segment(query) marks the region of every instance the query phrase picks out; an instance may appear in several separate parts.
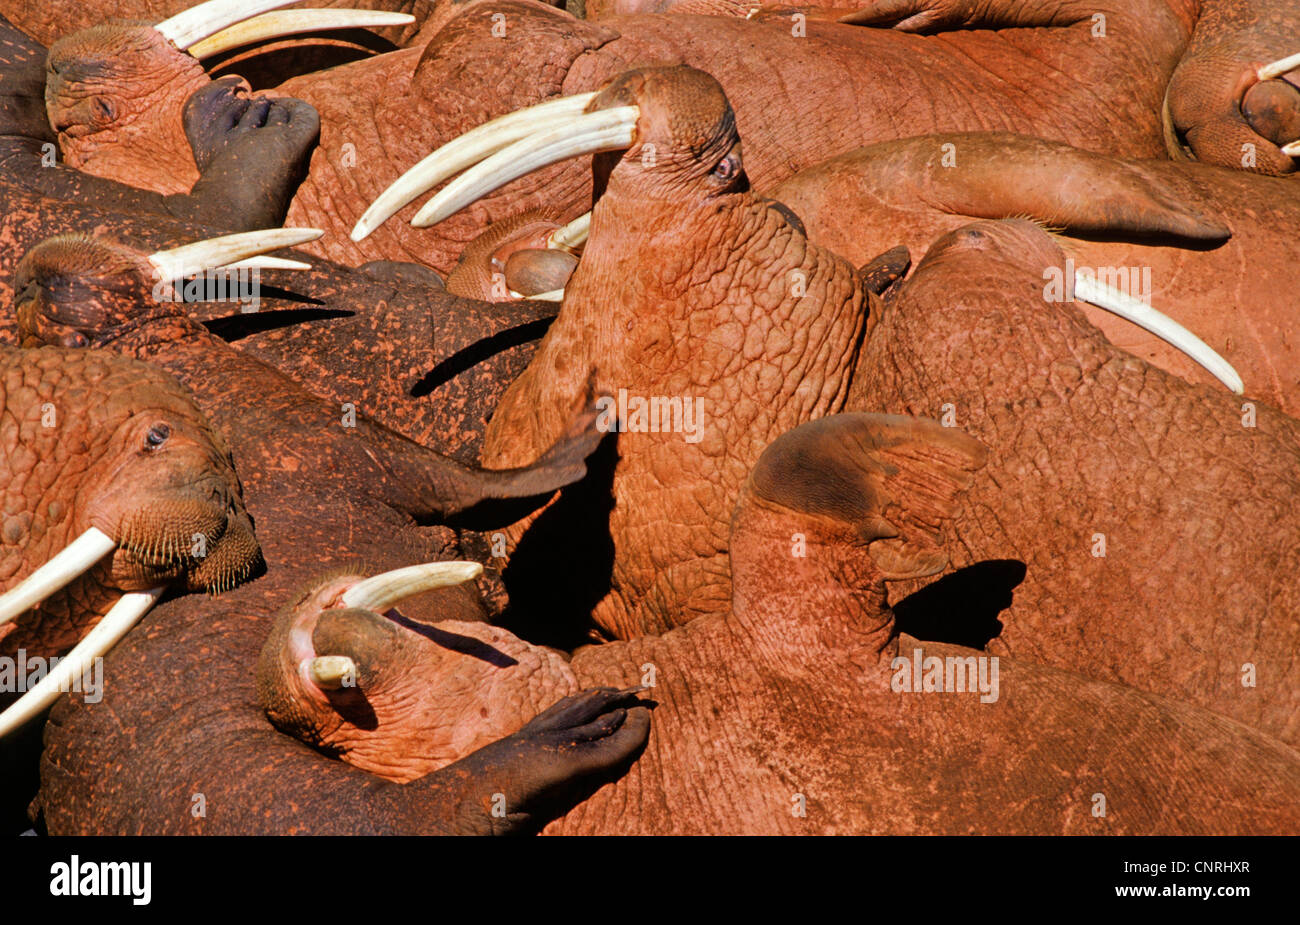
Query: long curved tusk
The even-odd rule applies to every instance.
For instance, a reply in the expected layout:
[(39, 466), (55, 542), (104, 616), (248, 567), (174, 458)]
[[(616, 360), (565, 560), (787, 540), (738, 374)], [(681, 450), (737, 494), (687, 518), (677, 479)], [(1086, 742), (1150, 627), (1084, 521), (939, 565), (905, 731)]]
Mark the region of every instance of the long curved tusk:
[(323, 690), (339, 690), (348, 678), (356, 679), (357, 670), (356, 663), (349, 657), (332, 655), (330, 656), (317, 656), (306, 660), (300, 667), (310, 681)]
[(449, 561), (428, 563), (392, 570), (369, 578), (355, 584), (342, 595), (340, 606), (382, 613), (402, 600), (429, 590), (460, 584), (478, 577), (483, 571), (481, 564), (465, 561)]
[(415, 22), (415, 18), (408, 14), (356, 9), (297, 9), (266, 13), (236, 24), (193, 44), (186, 50), (194, 57), (200, 59), (211, 57), (226, 51), (269, 39), (317, 31), (359, 28), (378, 28), (409, 25)]
[(1144, 302), (1110, 286), (1098, 282), (1094, 277), (1076, 271), (1074, 279), (1074, 293), (1076, 298), (1100, 307), (1136, 324), (1175, 347), (1203, 367), (1236, 394), (1244, 393), (1244, 384), (1237, 372), (1226, 360), (1185, 327)]
[(177, 279), (194, 273), (227, 266), (278, 249), (300, 245), (320, 238), (324, 231), (307, 228), (281, 228), (245, 232), (217, 237), (154, 253), (147, 258), (164, 279)]
[(559, 126), (526, 137), (480, 162), (447, 185), (418, 211), (411, 224), (417, 227), (428, 227), (439, 222), (494, 190), (519, 177), (567, 158), (599, 152), (625, 149), (633, 143), (639, 110), (637, 106), (622, 106), (571, 117)]
[(312, 269), (312, 265), (305, 262), (268, 256), (259, 256), (250, 258), (225, 265), (222, 269), (232, 270), (239, 269), (284, 270), (304, 271)]
[(424, 158), (395, 181), (369, 206), (350, 234), (352, 241), (360, 242), (393, 215), (422, 194), (450, 177), (523, 138), (566, 121), (571, 116), (582, 113), (597, 93), (593, 91), (548, 101), (504, 115), (477, 127), (445, 144)]
[(550, 234), (547, 239), (547, 247), (572, 252), (583, 248), (588, 239), (592, 212), (588, 211)]
[(1300, 157), (1300, 140), (1288, 143), (1281, 148), (1282, 153), (1288, 156), (1295, 157)]
[(516, 299), (522, 300), (562, 302), (565, 290), (563, 289), (557, 289), (531, 295), (525, 295), (510, 289), (510, 295)]
[(19, 728), (52, 704), (77, 676), (82, 675), (97, 657), (101, 657), (113, 647), (122, 636), (144, 616), (166, 589), (159, 587), (147, 591), (126, 593), (72, 650), (32, 688), (0, 715), (0, 739)]
[(1261, 81), (1276, 78), (1290, 71), (1300, 67), (1300, 52), (1270, 63), (1260, 68), (1257, 75)]
[(208, 0), (154, 25), (155, 29), (168, 39), (180, 50), (184, 51), (194, 44), (235, 24), (261, 14), (290, 4), (296, 0)]
[(47, 598), (90, 569), (117, 548), (117, 542), (98, 528), (90, 527), (75, 540), (16, 586), (0, 596), (0, 625), (6, 623)]

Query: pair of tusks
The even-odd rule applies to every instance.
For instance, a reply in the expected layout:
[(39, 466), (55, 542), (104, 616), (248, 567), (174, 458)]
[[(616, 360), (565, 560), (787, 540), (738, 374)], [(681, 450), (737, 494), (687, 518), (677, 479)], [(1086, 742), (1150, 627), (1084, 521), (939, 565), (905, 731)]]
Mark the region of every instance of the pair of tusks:
[[(368, 578), (350, 587), (340, 598), (338, 608), (359, 609), (382, 614), (406, 599), (431, 590), (461, 584), (479, 577), (484, 569), (479, 563), (465, 561), (427, 563), (393, 570)], [(300, 673), (322, 690), (339, 690), (349, 678), (356, 679), (357, 665), (348, 655), (319, 655), (303, 660), (299, 666)]]
[[(125, 593), (90, 631), (63, 659), (32, 688), (0, 715), (0, 739), (19, 728), (44, 710), (99, 657), (109, 650), (145, 614), (165, 590), (160, 587), (146, 591)], [(49, 597), (92, 568), (117, 548), (116, 540), (92, 526), (55, 556), (41, 566), (17, 586), (0, 596), (0, 626)]]
[(262, 255), (267, 252), (303, 244), (319, 239), (325, 233), (320, 229), (303, 228), (280, 228), (243, 232), (209, 239), (153, 253), (147, 258), (163, 280), (174, 280), (212, 269), (254, 269), (311, 270), (311, 265), (304, 262)]
[[(1285, 74), (1300, 67), (1300, 52), (1293, 55), (1277, 60), (1260, 68), (1257, 73), (1260, 81), (1279, 78)], [(1293, 157), (1300, 157), (1300, 138), (1281, 147), (1282, 154)]]
[(411, 223), (419, 228), (433, 225), (501, 186), (525, 174), (570, 157), (629, 148), (633, 141), (639, 110), (635, 105), (585, 112), (598, 93), (594, 91), (551, 100), (496, 118), (462, 135), (431, 153), (400, 177), (371, 204), (349, 235), (353, 241), (363, 240), (392, 215), (435, 186), (458, 173), (466, 171), (432, 198), (415, 216)]
[[(601, 151), (626, 149), (632, 142), (639, 110), (632, 105), (589, 113), (584, 110), (596, 96), (595, 91), (548, 101), (492, 120), (443, 145), (401, 176), (370, 205), (350, 234), (353, 241), (363, 240), (379, 225), (428, 190), (462, 170), (466, 171), (445, 187), (418, 211), (411, 223), (419, 228), (434, 224), (519, 176), (566, 158)], [(1090, 277), (1076, 274), (1075, 290), (1079, 298), (1119, 315), (1160, 337), (1193, 359), (1236, 393), (1243, 391), (1243, 382), (1231, 365), (1191, 332), (1154, 308)], [(590, 212), (551, 234), (547, 246), (573, 251), (585, 243), (589, 231)], [(511, 292), (516, 297), (561, 301), (563, 290), (527, 296)], [(1284, 72), (1296, 65), (1292, 58), (1275, 64)]]
[(157, 24), (154, 28), (173, 43), (178, 50), (186, 51), (197, 59), (208, 58), (229, 50), (273, 38), (325, 30), (409, 25), (415, 21), (413, 15), (365, 10), (304, 9), (288, 11), (268, 12), (296, 1), (289, 0), (209, 0)]

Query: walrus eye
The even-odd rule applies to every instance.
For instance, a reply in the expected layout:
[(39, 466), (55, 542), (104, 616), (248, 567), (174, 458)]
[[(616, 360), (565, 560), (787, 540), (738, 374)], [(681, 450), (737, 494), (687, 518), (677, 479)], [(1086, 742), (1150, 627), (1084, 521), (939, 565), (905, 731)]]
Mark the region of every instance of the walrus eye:
[(739, 171), (739, 159), (730, 153), (716, 165), (712, 172), (713, 176), (719, 180), (726, 181), (735, 177)]
[(160, 446), (167, 440), (170, 435), (170, 427), (165, 423), (159, 423), (152, 426), (147, 433), (145, 440), (145, 449), (150, 450), (155, 449)]
[(116, 118), (116, 107), (110, 99), (103, 97), (94, 97), (93, 104), (95, 111), (95, 118), (102, 124), (113, 122)]

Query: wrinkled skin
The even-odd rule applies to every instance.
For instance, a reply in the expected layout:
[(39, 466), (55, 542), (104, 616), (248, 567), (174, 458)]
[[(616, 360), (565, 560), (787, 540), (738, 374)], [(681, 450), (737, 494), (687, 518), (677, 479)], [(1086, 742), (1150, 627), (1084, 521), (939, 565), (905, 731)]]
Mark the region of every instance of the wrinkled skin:
[[(1105, 339), (1073, 305), (1043, 301), (1043, 268), (1065, 262), (1060, 248), (1031, 222), (1013, 221), (970, 224), (933, 245), (895, 301), (888, 304), (865, 348), (849, 401), (849, 406), (912, 414), (950, 412), (958, 425), (990, 448), (986, 479), (975, 487), (953, 527), (952, 561), (957, 573), (927, 589), (933, 620), (980, 577), (995, 605), (947, 630), (985, 639), (1003, 624), (989, 651), (1031, 659), (1178, 698), (1253, 726), (1294, 746), (1300, 739), (1300, 603), (1294, 576), (1300, 566), (1300, 515), (1291, 501), (1300, 487), (1300, 428), (1295, 419), (1207, 386), (1191, 386), (1123, 352)], [(1024, 579), (1000, 571), (997, 563), (1024, 563)]]
[[(135, 215), (148, 214), (235, 231), (279, 226), (319, 134), (319, 121), (313, 108), (297, 100), (282, 98), (250, 114), (246, 104), (241, 108), (225, 103), (225, 121), (214, 122), (215, 108), (225, 101), (219, 84), (188, 109), (184, 122), (191, 157), (203, 167), (192, 186), (168, 195), (124, 186), (80, 172), (52, 159), (57, 150), (43, 107), (45, 50), (0, 18), (0, 185), (0, 193), (6, 197), (38, 194), (81, 204), (93, 201), (98, 208)], [(13, 206), (6, 203), (6, 224), (14, 223)]]
[[(528, 466), (486, 471), (467, 467), (391, 432), (348, 410), (311, 394), (257, 360), (230, 347), (189, 317), (182, 302), (155, 298), (154, 273), (144, 254), (121, 244), (73, 234), (44, 241), (25, 256), (15, 273), (15, 312), (23, 345), (99, 346), (150, 361), (170, 370), (193, 391), (201, 408), (223, 432), (244, 434), (233, 448), (239, 462), (254, 456), (309, 477), (317, 471), (348, 473), (359, 488), (415, 519), (445, 518), (488, 503), (544, 495), (585, 475), (585, 460), (603, 436), (593, 427), (595, 414), (582, 390), (564, 436)], [(285, 422), (293, 423), (292, 435), (285, 434)]]
[[(557, 307), (550, 303), (516, 303), (494, 306), (449, 296), (423, 280), (408, 278), (412, 265), (379, 266), (358, 271), (310, 258), (311, 272), (262, 271), (258, 312), (244, 315), (241, 303), (187, 303), (186, 308), (222, 339), (294, 380), (305, 390), (337, 403), (350, 402), (360, 413), (425, 446), (436, 447), (466, 464), (478, 461), (486, 422), (508, 383), (522, 371)], [(0, 303), (13, 304), (12, 276), (23, 253), (54, 234), (92, 234), (110, 224), (117, 238), (149, 251), (220, 234), (223, 230), (35, 195), (11, 187), (0, 190), (8, 210), (0, 219), (0, 230), (15, 247), (0, 249)], [(13, 313), (0, 314), (0, 341), (16, 344), (19, 338)]]
[[(1031, 217), (1069, 235), (1061, 244), (1078, 267), (1126, 268), (1149, 273), (1149, 303), (1187, 327), (1229, 361), (1243, 378), (1247, 398), (1268, 402), (1295, 416), (1300, 410), (1300, 343), (1294, 334), (1294, 293), (1300, 286), (1300, 244), (1283, 230), (1300, 224), (1300, 190), (1286, 181), (1196, 164), (1125, 160), (1092, 154), (1052, 142), (1011, 135), (979, 134), (924, 137), (872, 146), (810, 168), (769, 191), (801, 217), (810, 239), (855, 262), (901, 241), (918, 260), (930, 242), (974, 218)], [(1215, 379), (1192, 360), (1153, 335), (1101, 309), (1081, 303), (1086, 316), (1118, 347), (1188, 381), (1218, 385)]]
[(46, 601), (0, 628), (0, 655), (12, 656), (21, 648), (32, 658), (63, 654), (91, 629), (122, 593), (167, 585), (184, 591), (226, 591), (261, 567), (261, 557), (228, 451), (188, 395), (171, 376), (149, 365), (98, 351), (74, 351), (50, 347), (29, 351), (0, 347), (0, 403), (6, 447), (0, 466), (5, 486), (3, 531), (0, 535), (0, 591), (11, 589), (92, 526), (118, 541), (118, 551)]
[[(348, 697), (377, 699), (375, 718), (360, 726), (347, 700), (304, 689), (282, 634), (271, 636), (261, 664), (263, 703), (281, 726), (389, 779), (419, 781), (448, 758), (425, 747), (432, 729), (464, 737), (523, 716), (575, 684), (635, 685), (653, 669), (655, 723), (645, 753), (624, 778), (599, 791), (545, 831), (556, 833), (997, 833), (1038, 834), (1288, 832), (1299, 821), (1300, 760), (1292, 749), (1242, 725), (1171, 700), (1024, 661), (1000, 660), (998, 697), (985, 703), (976, 692), (901, 693), (891, 688), (894, 657), (977, 658), (979, 651), (899, 636), (885, 599), (884, 580), (927, 574), (946, 561), (939, 531), (985, 452), (974, 440), (936, 423), (870, 415), (840, 415), (806, 425), (778, 440), (756, 466), (735, 513), (731, 552), (736, 580), (732, 605), (661, 637), (583, 648), (568, 665), (492, 627), (449, 635), (423, 633), (375, 614), (307, 608), (287, 618), (315, 624), (312, 640), (358, 659), (358, 684)], [(1090, 812), (1099, 791), (1108, 801), (1104, 818)], [(806, 539), (801, 555), (792, 555), (791, 535)]]
[[(482, 834), (534, 830), (624, 767), (646, 740), (646, 710), (627, 710), (623, 700), (595, 692), (563, 700), (513, 733), (406, 787), (386, 784), (308, 749), (273, 729), (258, 706), (252, 670), (277, 608), (320, 580), (322, 569), (355, 576), (359, 561), (376, 570), (458, 555), (448, 530), (417, 527), (364, 492), (349, 491), (254, 457), (243, 464), (249, 507), (264, 537), (267, 575), (220, 598), (186, 599), (161, 604), (105, 658), (104, 702), (93, 706), (71, 697), (55, 705), (46, 728), (38, 808), (50, 833), (85, 834)], [(403, 603), (403, 613), (421, 623), (482, 620), (483, 609), (473, 586), (443, 589)], [(507, 817), (492, 815), (496, 793), (507, 794)], [(266, 435), (233, 433), (232, 442)], [(195, 813), (196, 794), (202, 794), (204, 813)]]
[[(260, 364), (226, 346), (141, 291), (139, 253), (90, 240), (57, 240), (29, 254), (19, 272), (20, 314), (66, 339), (71, 329), (47, 326), (62, 306), (78, 313), (81, 336), (120, 352), (149, 356), (192, 384), (200, 405), (224, 433), (242, 477), (249, 512), (265, 536), (266, 576), (221, 598), (163, 603), (111, 653), (106, 662), (105, 701), (92, 707), (71, 698), (54, 707), (47, 727), (39, 807), (49, 831), (90, 833), (487, 832), (530, 830), (581, 798), (584, 788), (624, 767), (647, 736), (648, 716), (598, 692), (563, 702), (517, 731), (408, 788), (385, 787), (305, 748), (271, 729), (257, 706), (251, 669), (276, 609), (330, 569), (354, 576), (361, 561), (369, 571), (459, 556), (453, 530), (418, 523), (473, 499), (464, 486), (501, 481), (506, 491), (535, 490), (533, 476), (578, 478), (593, 441), (589, 414), (575, 417), (574, 434), (531, 473), (465, 475), (426, 455), (413, 457), (405, 444), (359, 417), (354, 431), (339, 428), (339, 416)], [(486, 609), (475, 586), (436, 591), (413, 601), (409, 617), (425, 622), (483, 620)], [(493, 793), (508, 793), (509, 814), (503, 819), (491, 815)], [(203, 793), (207, 815), (193, 813), (195, 793)], [(321, 479), (321, 473), (348, 473), (352, 480)]]
[[(1157, 156), (1164, 150), (1159, 119), (1161, 93), (1192, 29), (1193, 17), (1173, 14), (1160, 0), (1104, 5), (1111, 24), (1110, 38), (1095, 39), (1090, 32), (1094, 3), (1065, 25), (1004, 31), (964, 31), (930, 37), (809, 22), (806, 37), (794, 37), (788, 23), (647, 15), (587, 23), (530, 0), (469, 4), (422, 49), (407, 49), (287, 82), (275, 91), (311, 102), (323, 119), (321, 146), (290, 210), (289, 223), (330, 230), (314, 250), (353, 266), (373, 259), (410, 259), (446, 272), (467, 242), (493, 222), (548, 204), (570, 219), (590, 206), (591, 180), (586, 159), (577, 159), (516, 181), (432, 230), (418, 231), (405, 225), (413, 206), (358, 245), (345, 237), (365, 208), (382, 190), (426, 153), (488, 119), (549, 97), (595, 89), (630, 66), (683, 63), (709, 68), (727, 90), (750, 146), (750, 178), (761, 189), (821, 159), (873, 141), (935, 131), (1004, 129), (1082, 142), (1105, 152)], [(164, 191), (186, 182), (193, 169), (178, 131), (179, 102), (207, 79), (198, 63), (171, 48), (152, 30), (105, 29), (66, 38), (50, 50), (49, 114), (67, 158), (89, 172)], [(1102, 86), (1125, 87), (1105, 108), (1094, 104)], [(91, 99), (104, 98), (112, 113), (94, 124)], [(493, 37), (493, 15), (506, 16), (506, 38)], [(970, 71), (972, 59), (991, 63), (986, 70)], [(741, 44), (749, 50), (743, 57), (728, 52)]]
[[(767, 443), (805, 419), (841, 410), (874, 299), (850, 263), (809, 243), (778, 206), (748, 191), (735, 120), (716, 80), (686, 67), (630, 71), (592, 104), (605, 108), (635, 101), (641, 108), (637, 142), (614, 164), (592, 218), (590, 238), (560, 312), (525, 373), (509, 388), (488, 428), (483, 459), (491, 465), (513, 465), (548, 444), (563, 425), (564, 397), (594, 370), (596, 388), (613, 395), (678, 397), (698, 410), (690, 421), (684, 401), (666, 431), (621, 433), (616, 456), (602, 452), (595, 477), (565, 493), (538, 520), (509, 532), (517, 544), (506, 576), (515, 604), (543, 614), (592, 614), (595, 626), (606, 636), (621, 638), (663, 631), (701, 612), (714, 612), (731, 598), (727, 550), (730, 514), (745, 476)], [(559, 567), (571, 577), (561, 587), (549, 578)], [(656, 159), (642, 158), (646, 145), (654, 145)]]

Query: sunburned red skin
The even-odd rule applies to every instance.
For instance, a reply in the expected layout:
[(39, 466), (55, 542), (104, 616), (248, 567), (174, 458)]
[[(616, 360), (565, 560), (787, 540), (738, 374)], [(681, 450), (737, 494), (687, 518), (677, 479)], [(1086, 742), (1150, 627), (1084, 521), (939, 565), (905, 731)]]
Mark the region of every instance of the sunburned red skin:
[[(1009, 221), (970, 224), (935, 243), (876, 325), (854, 379), (848, 405), (896, 413), (943, 414), (990, 448), (987, 477), (975, 486), (952, 528), (952, 567), (958, 571), (926, 591), (936, 620), (950, 598), (977, 581), (1006, 597), (992, 608), (1003, 626), (989, 648), (1198, 704), (1296, 746), (1300, 739), (1300, 605), (1294, 576), (1300, 568), (1300, 517), (1292, 503), (1300, 470), (1300, 425), (1263, 403), (1246, 403), (1216, 387), (1187, 384), (1113, 347), (1072, 304), (1043, 301), (1043, 269), (1065, 262), (1060, 247), (1031, 222)], [(1024, 582), (997, 564), (1024, 563)], [(966, 625), (993, 622), (991, 611)]]
[[(410, 462), (383, 453), (402, 444), (359, 418), (356, 435), (337, 429), (337, 416), (313, 405), (273, 372), (194, 329), (184, 318), (164, 315), (106, 342), (115, 351), (146, 353), (203, 387), (200, 401), (224, 429), (244, 482), (248, 511), (265, 534), (266, 576), (223, 598), (164, 603), (108, 656), (103, 707), (68, 699), (52, 711), (43, 759), (42, 819), (50, 831), (87, 833), (492, 832), (536, 828), (589, 786), (626, 766), (646, 736), (648, 717), (624, 708), (626, 698), (596, 691), (565, 702), (522, 729), (407, 789), (388, 788), (300, 746), (272, 729), (256, 705), (252, 669), (275, 611), (331, 569), (337, 575), (390, 568), (459, 556), (453, 530), (420, 525), (411, 517), (432, 514), (428, 480), (421, 491)], [(19, 273), (48, 285), (19, 305), (25, 318), (37, 304), (52, 311), (65, 287), (79, 281), (82, 321), (89, 322), (88, 305), (96, 304), (107, 327), (125, 303), (145, 307), (131, 281), (138, 254), (91, 241), (40, 248)], [(486, 611), (473, 585), (439, 590), (402, 606), (412, 620), (478, 622)], [(510, 812), (504, 820), (492, 815), (493, 793), (508, 793)], [(590, 444), (585, 431), (565, 445), (579, 460)], [(41, 268), (43, 261), (68, 273), (60, 287)], [(196, 791), (204, 793), (207, 815), (191, 813)], [(98, 270), (96, 279), (76, 274), (78, 260)], [(591, 420), (578, 416), (575, 431)], [(192, 743), (178, 755), (177, 742)]]
[[(1164, 151), (1159, 118), (1161, 93), (1192, 28), (1193, 18), (1174, 16), (1160, 0), (1104, 5), (1111, 31), (1104, 41), (1090, 33), (1095, 3), (1065, 26), (923, 36), (813, 22), (804, 37), (793, 36), (788, 23), (646, 15), (586, 24), (536, 2), (469, 4), (422, 49), (406, 49), (330, 71), (289, 80), (275, 90), (310, 102), (322, 115), (322, 144), (290, 211), (289, 223), (330, 230), (314, 250), (352, 266), (380, 258), (417, 260), (447, 272), (466, 243), (491, 223), (549, 204), (567, 220), (590, 207), (590, 172), (583, 158), (520, 179), (433, 229), (420, 231), (404, 225), (412, 206), (359, 244), (345, 237), (373, 198), (426, 153), (488, 119), (552, 96), (596, 89), (628, 67), (685, 62), (712, 70), (732, 97), (742, 131), (749, 139), (751, 180), (760, 188), (777, 182), (804, 166), (871, 141), (941, 130), (1003, 129), (1083, 141), (1100, 150), (1155, 156)], [(149, 35), (101, 33), (63, 42), (50, 53), (61, 75), (49, 98), (70, 158), (91, 172), (163, 190), (184, 182), (186, 153), (177, 133), (169, 96), (205, 79), (196, 64)], [(61, 94), (82, 96), (104, 78), (96, 56), (124, 73), (132, 66), (128, 47), (154, 62), (148, 74), (170, 76), (166, 93), (141, 77), (99, 88), (116, 102), (116, 116), (100, 132), (76, 135), (89, 125), (59, 102)], [(1109, 107), (1094, 105), (1102, 84), (1127, 88)], [(133, 111), (133, 98), (158, 98), (146, 121)], [(506, 16), (507, 39), (492, 36), (495, 15)], [(720, 52), (742, 44), (752, 51), (742, 58)], [(987, 69), (968, 73), (972, 59), (990, 63)], [(358, 100), (368, 100), (366, 119), (357, 119)]]
[[(602, 455), (596, 476), (562, 495), (542, 516), (508, 531), (517, 545), (507, 575), (514, 604), (545, 614), (591, 614), (598, 631), (616, 639), (663, 631), (696, 613), (711, 612), (730, 598), (727, 550), (730, 513), (747, 472), (768, 442), (806, 418), (842, 410), (855, 358), (873, 317), (876, 299), (847, 260), (809, 244), (781, 206), (749, 192), (734, 120), (722, 90), (709, 75), (687, 68), (651, 68), (625, 73), (593, 105), (607, 107), (634, 102), (641, 108), (637, 142), (615, 163), (594, 213), (584, 256), (568, 285), (561, 311), (524, 374), (509, 388), (488, 428), (483, 459), (506, 466), (548, 444), (563, 421), (563, 395), (595, 372), (596, 389), (613, 395), (680, 398), (677, 420), (655, 432), (642, 428), (618, 434), (617, 457)], [(546, 577), (561, 565), (571, 579), (560, 588)], [(686, 398), (699, 413), (688, 422)], [(653, 144), (655, 159), (641, 156)]]
[[(6, 200), (35, 193), (80, 204), (92, 202), (100, 209), (125, 213), (133, 218), (150, 215), (237, 231), (278, 226), (318, 137), (319, 124), (315, 111), (300, 101), (286, 98), (250, 111), (249, 103), (232, 99), (225, 84), (213, 84), (191, 102), (184, 119), (191, 156), (204, 166), (197, 183), (171, 195), (126, 186), (86, 174), (53, 160), (56, 141), (44, 112), (45, 49), (0, 18), (0, 180)], [(6, 201), (6, 222), (13, 225), (16, 204)]]
[[(535, 710), (572, 684), (655, 685), (645, 694), (657, 704), (647, 749), (625, 777), (599, 790), (545, 830), (548, 834), (971, 833), (1038, 834), (1287, 832), (1300, 820), (1300, 761), (1292, 749), (1257, 731), (1189, 705), (1026, 661), (999, 659), (997, 693), (989, 682), (977, 690), (913, 692), (894, 687), (901, 656), (910, 680), (914, 656), (980, 660), (981, 651), (898, 636), (883, 583), (943, 567), (942, 530), (985, 453), (976, 441), (936, 423), (873, 415), (838, 415), (805, 425), (777, 441), (763, 456), (743, 491), (733, 522), (734, 600), (665, 636), (586, 647), (567, 664), (498, 630), (482, 627), (469, 640), (422, 634), (373, 614), (337, 610), (320, 615), (313, 641), (358, 661), (357, 697), (374, 694), (384, 707), (366, 729), (348, 721), (348, 711), (304, 689), (282, 634), (269, 637), (260, 672), (262, 701), (282, 727), (389, 779), (412, 779), (446, 761), (412, 740), (423, 729), (449, 730), (472, 741), (475, 730)], [(327, 622), (366, 627), (349, 633), (322, 627)], [(1099, 792), (1107, 799), (1105, 815), (1092, 813)]]
[[(231, 302), (193, 303), (185, 307), (231, 345), (284, 373), (307, 390), (337, 403), (351, 402), (358, 412), (413, 440), (471, 464), (478, 459), (487, 420), (507, 385), (524, 369), (556, 308), (553, 303), (519, 302), (498, 306), (454, 297), (415, 280), (398, 279), (390, 272), (352, 270), (307, 256), (314, 269), (306, 272), (262, 271), (258, 313), (242, 314), (243, 304)], [(92, 234), (109, 225), (117, 238), (147, 250), (158, 250), (223, 233), (222, 229), (32, 194), (20, 188), (0, 186), (6, 210), (0, 218), (0, 232), (13, 246), (0, 249), (0, 304), (13, 305), (12, 273), (23, 253), (52, 235), (66, 233)], [(0, 343), (18, 344), (18, 335), (13, 311), (0, 312)]]
[(256, 572), (262, 561), (229, 454), (185, 390), (169, 374), (149, 365), (98, 351), (76, 351), (53, 347), (25, 351), (0, 347), (0, 405), (8, 437), (0, 468), (5, 486), (4, 530), (0, 537), (0, 591), (10, 590), (92, 526), (118, 541), (118, 549), (89, 572), (0, 629), (0, 655), (12, 657), (20, 648), (32, 658), (63, 654), (90, 630), (123, 593), (163, 586), (185, 591), (224, 591)]
[[(52, 834), (483, 834), (534, 830), (628, 765), (645, 741), (649, 717), (612, 691), (583, 693), (528, 721), (527, 726), (406, 787), (386, 784), (297, 743), (270, 726), (258, 704), (253, 669), (276, 613), (322, 585), (322, 573), (335, 591), (347, 586), (340, 578), (458, 555), (449, 530), (418, 527), (366, 493), (347, 490), (330, 480), (306, 479), (254, 458), (246, 466), (249, 507), (265, 540), (266, 576), (219, 598), (184, 599), (159, 605), (106, 659), (103, 703), (92, 705), (67, 697), (51, 711), (41, 762), (40, 820)], [(402, 603), (405, 619), (431, 625), (444, 619), (465, 626), (483, 618), (473, 585), (440, 590)], [(493, 814), (497, 794), (506, 794), (508, 814), (503, 819)], [(202, 793), (205, 813), (193, 813), (195, 793)]]
[[(1300, 285), (1300, 244), (1283, 231), (1300, 223), (1300, 190), (1287, 181), (1202, 165), (1109, 158), (1039, 139), (993, 133), (931, 136), (871, 146), (812, 167), (768, 191), (801, 216), (811, 240), (856, 262), (900, 241), (919, 259), (931, 241), (975, 218), (1032, 217), (1067, 235), (1062, 244), (1078, 268), (1114, 268), (1136, 281), (1136, 295), (1187, 327), (1230, 362), (1243, 379), (1247, 398), (1266, 401), (1293, 415), (1300, 411), (1300, 345), (1294, 333), (1294, 293)], [(1212, 376), (1183, 353), (1135, 325), (1093, 306), (1080, 304), (1086, 315), (1114, 344), (1160, 368), (1195, 383), (1216, 384)]]
[(318, 472), (350, 473), (358, 488), (407, 516), (427, 520), (462, 513), (488, 502), (539, 496), (583, 477), (586, 459), (603, 435), (594, 428), (595, 411), (582, 405), (592, 399), (577, 391), (578, 403), (565, 436), (531, 466), (493, 471), (469, 468), (314, 395), (252, 357), (234, 349), (190, 318), (183, 302), (154, 300), (155, 274), (145, 254), (122, 245), (84, 236), (64, 236), (43, 242), (26, 255), (15, 273), (16, 311), (23, 345), (99, 346), (150, 361), (170, 370), (195, 393), (196, 400), (218, 429), (227, 434), (238, 461), (261, 458), (269, 467), (311, 478)]

